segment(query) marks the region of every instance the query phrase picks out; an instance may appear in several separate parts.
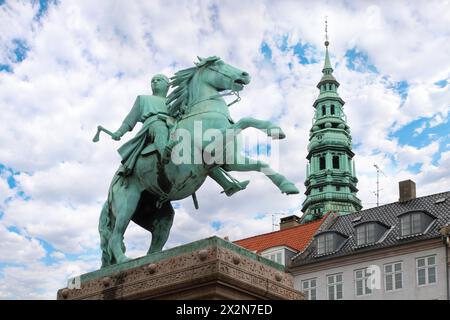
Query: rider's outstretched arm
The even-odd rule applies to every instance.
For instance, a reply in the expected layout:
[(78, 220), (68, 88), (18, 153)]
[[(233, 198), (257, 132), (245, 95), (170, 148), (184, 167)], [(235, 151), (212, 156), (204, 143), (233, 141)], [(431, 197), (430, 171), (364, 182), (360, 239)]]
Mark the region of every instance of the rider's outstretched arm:
[(140, 96), (138, 96), (132, 108), (128, 114), (125, 118), (122, 124), (118, 130), (113, 133), (112, 138), (116, 140), (120, 140), (120, 139), (126, 132), (131, 131), (132, 131), (136, 124), (140, 119), (142, 114), (141, 109)]

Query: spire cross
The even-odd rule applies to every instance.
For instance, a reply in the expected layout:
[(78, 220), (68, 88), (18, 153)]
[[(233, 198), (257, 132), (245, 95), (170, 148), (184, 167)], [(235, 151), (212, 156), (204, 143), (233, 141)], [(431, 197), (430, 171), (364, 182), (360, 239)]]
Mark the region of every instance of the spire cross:
[(328, 39), (327, 26), (327, 16), (325, 16), (325, 41), (326, 39), (325, 44), (325, 46), (328, 47), (329, 43)]

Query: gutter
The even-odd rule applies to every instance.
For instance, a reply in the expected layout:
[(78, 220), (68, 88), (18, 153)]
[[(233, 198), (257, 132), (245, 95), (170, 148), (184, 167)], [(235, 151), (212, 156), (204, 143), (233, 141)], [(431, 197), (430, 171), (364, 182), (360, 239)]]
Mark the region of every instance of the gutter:
[(445, 249), (445, 260), (446, 274), (447, 300), (450, 300), (450, 293), (449, 280), (450, 282), (449, 275), (449, 258), (448, 254), (450, 246), (450, 225), (446, 225), (445, 227), (441, 228), (439, 232), (443, 235)]

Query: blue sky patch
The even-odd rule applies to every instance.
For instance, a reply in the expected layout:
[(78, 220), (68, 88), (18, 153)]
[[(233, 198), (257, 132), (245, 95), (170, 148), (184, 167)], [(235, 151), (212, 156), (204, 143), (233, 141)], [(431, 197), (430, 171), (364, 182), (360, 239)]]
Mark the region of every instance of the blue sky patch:
[(264, 219), (266, 215), (263, 213), (259, 213), (253, 218), (256, 220), (260, 220)]
[(391, 89), (401, 97), (403, 103), (405, 101), (408, 94), (409, 86), (408, 82), (404, 80), (402, 81), (396, 82), (389, 86), (387, 87)]
[[(398, 138), (399, 145), (410, 145), (416, 147), (421, 148), (427, 145), (432, 141), (433, 141), (433, 137), (446, 137), (447, 136), (450, 131), (450, 125), (448, 121), (440, 124), (436, 126), (430, 128), (428, 123), (430, 120), (430, 118), (421, 118), (413, 121), (404, 126), (398, 130), (394, 132), (389, 136)], [(419, 129), (423, 127), (423, 130)]]
[(0, 64), (0, 72), (4, 72), (3, 71), (10, 73), (12, 72), (12, 68), (11, 65), (5, 64)]
[(308, 43), (303, 44), (300, 42), (296, 44), (296, 45), (292, 47), (294, 55), (297, 57), (300, 64), (309, 64), (318, 63), (318, 61), (315, 57), (315, 51), (316, 51), (315, 47)]
[(12, 41), (15, 46), (15, 48), (13, 51), (15, 55), (15, 61), (18, 62), (22, 62), (26, 57), (29, 50), (29, 48), (27, 45), (26, 41), (21, 39), (13, 39), (13, 41)]
[(45, 14), (48, 10), (49, 4), (53, 4), (55, 5), (59, 2), (56, 0), (34, 0), (33, 3), (33, 5), (37, 5), (36, 4), (39, 6), (38, 11), (35, 17), (35, 19), (39, 21)]
[(443, 79), (443, 80), (438, 81), (434, 83), (437, 86), (442, 88), (446, 86), (447, 86), (448, 82), (447, 79)]
[(346, 51), (345, 56), (347, 59), (347, 63), (346, 65), (348, 69), (353, 70), (359, 72), (368, 72), (379, 73), (375, 65), (371, 64), (368, 57), (367, 53), (364, 52), (359, 50), (355, 47)]
[(172, 205), (174, 209), (178, 209), (181, 208), (181, 204), (178, 202), (172, 202)]
[(407, 168), (407, 170), (415, 174), (418, 174), (421, 170), (423, 163), (421, 162), (419, 162), (412, 165), (409, 165)]
[(266, 42), (262, 42), (260, 49), (260, 51), (263, 55), (265, 60), (270, 61), (272, 58), (272, 51), (268, 44)]
[(217, 231), (221, 228), (223, 224), (222, 223), (221, 221), (213, 221), (211, 224), (212, 227)]

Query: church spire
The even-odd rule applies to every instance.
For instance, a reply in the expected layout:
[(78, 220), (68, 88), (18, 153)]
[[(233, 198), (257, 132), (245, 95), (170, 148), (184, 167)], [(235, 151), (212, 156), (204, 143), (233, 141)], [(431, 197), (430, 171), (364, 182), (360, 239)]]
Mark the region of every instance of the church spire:
[(320, 218), (327, 212), (332, 211), (342, 214), (358, 211), (362, 208), (361, 202), (357, 197), (357, 179), (354, 165), (350, 131), (343, 108), (345, 103), (339, 96), (337, 91), (339, 84), (333, 75), (328, 49), (329, 43), (327, 29), (327, 21), (325, 21), (325, 59), (322, 78), (317, 85), (319, 95), (313, 104), (315, 111), (309, 140), (307, 160), (308, 160), (305, 184), (306, 188), (306, 198), (302, 205), (303, 216), (301, 221), (306, 222)]
[(331, 74), (333, 70), (331, 66), (328, 49), (329, 43), (328, 37), (327, 22), (327, 17), (325, 17), (325, 40), (324, 44), (326, 48), (325, 58), (325, 62), (324, 67), (322, 71), (325, 74), (326, 71), (330, 70), (330, 74)]

